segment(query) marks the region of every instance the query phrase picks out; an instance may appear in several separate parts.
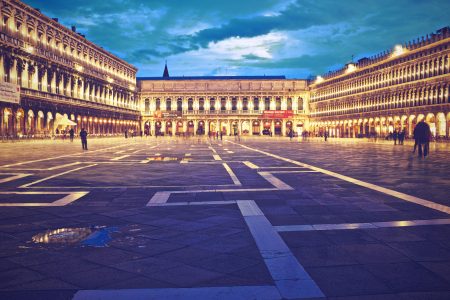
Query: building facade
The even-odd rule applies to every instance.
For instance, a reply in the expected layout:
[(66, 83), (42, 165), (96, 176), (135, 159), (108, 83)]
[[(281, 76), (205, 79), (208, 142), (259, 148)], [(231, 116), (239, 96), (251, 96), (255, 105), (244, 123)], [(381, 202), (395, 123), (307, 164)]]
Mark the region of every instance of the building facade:
[(220, 132), (225, 135), (259, 135), (263, 134), (280, 135), (286, 135), (292, 132), (298, 134), (307, 126), (308, 104), (309, 93), (306, 80), (294, 80), (286, 79), (282, 76), (226, 76), (204, 77), (169, 77), (166, 67), (163, 77), (138, 78), (139, 96), (141, 100), (141, 108), (144, 133), (154, 135), (178, 135), (182, 134), (195, 135), (212, 135)]
[(202, 77), (170, 77), (166, 66), (162, 77), (136, 78), (136, 68), (89, 41), (74, 28), (70, 29), (17, 0), (0, 1), (0, 137), (39, 137), (52, 135), (72, 124), (78, 132), (83, 126), (90, 134), (111, 135), (130, 130), (142, 131), (151, 135), (202, 135), (222, 133), (228, 135), (300, 135), (307, 130), (318, 136), (327, 133), (332, 137), (386, 136), (395, 130), (405, 130), (410, 137), (416, 123), (423, 119), (428, 122), (435, 137), (447, 139), (450, 135), (450, 28), (446, 27), (430, 35), (374, 56), (349, 63), (343, 69), (320, 76), (314, 81), (287, 79), (283, 76), (224, 76)]
[(318, 78), (309, 85), (310, 91), (310, 129), (317, 135), (323, 135), (326, 131), (330, 136), (343, 137), (357, 137), (374, 135), (385, 136), (396, 130), (405, 130), (407, 136), (411, 136), (416, 123), (424, 119), (430, 125), (433, 135), (438, 138), (449, 138), (450, 124), (450, 101), (449, 97), (450, 77), (450, 27), (439, 30), (435, 33), (403, 45), (397, 45), (393, 49), (370, 58), (364, 58), (355, 63), (349, 63), (342, 69)]
[(138, 129), (140, 125), (140, 114), (135, 88), (137, 69), (133, 66), (115, 56), (89, 41), (74, 28), (69, 29), (59, 24), (57, 19), (48, 18), (39, 11), (16, 0), (0, 1), (0, 137), (20, 137), (24, 136), (35, 137), (50, 135), (65, 129), (70, 120), (77, 124), (76, 129), (86, 128), (90, 134), (111, 134), (122, 132), (126, 129)]

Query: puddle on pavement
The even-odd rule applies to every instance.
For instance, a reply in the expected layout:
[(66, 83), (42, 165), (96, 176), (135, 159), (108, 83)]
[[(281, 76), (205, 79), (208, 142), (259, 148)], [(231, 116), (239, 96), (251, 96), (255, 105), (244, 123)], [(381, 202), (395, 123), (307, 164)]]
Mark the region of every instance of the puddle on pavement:
[(111, 233), (119, 231), (117, 227), (87, 227), (83, 228), (61, 228), (53, 230), (48, 230), (42, 233), (37, 234), (32, 237), (32, 241), (35, 243), (52, 244), (75, 244), (79, 243), (84, 246), (101, 247), (105, 247), (110, 240), (111, 242)]

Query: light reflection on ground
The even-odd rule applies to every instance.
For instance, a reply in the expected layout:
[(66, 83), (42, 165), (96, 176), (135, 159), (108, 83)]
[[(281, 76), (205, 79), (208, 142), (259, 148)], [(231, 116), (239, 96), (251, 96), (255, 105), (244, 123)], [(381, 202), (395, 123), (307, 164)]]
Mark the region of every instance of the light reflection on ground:
[(33, 242), (38, 243), (43, 243), (47, 244), (52, 243), (58, 243), (71, 244), (79, 242), (83, 240), (90, 235), (94, 231), (90, 228), (60, 228), (55, 230), (48, 230), (42, 233), (37, 234), (32, 237)]

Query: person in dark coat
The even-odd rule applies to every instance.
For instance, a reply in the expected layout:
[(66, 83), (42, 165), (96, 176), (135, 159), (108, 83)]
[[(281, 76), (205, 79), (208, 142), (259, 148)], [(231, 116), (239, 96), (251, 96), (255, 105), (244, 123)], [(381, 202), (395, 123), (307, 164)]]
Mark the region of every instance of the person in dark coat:
[(87, 137), (88, 133), (87, 132), (83, 127), (82, 130), (81, 129), (79, 136), (80, 134), (81, 143), (82, 141), (82, 149), (84, 150), (88, 150), (87, 145)]
[(402, 145), (404, 144), (405, 134), (406, 134), (405, 129), (404, 129), (400, 131), (398, 135), (399, 144)]
[(424, 156), (425, 158), (428, 154), (429, 150), (429, 143), (431, 139), (432, 134), (431, 133), (430, 126), (423, 120), (416, 124), (416, 125), (413, 132), (415, 141), (414, 150), (414, 152), (417, 145), (418, 149), (418, 156), (420, 157)]
[(397, 145), (398, 135), (398, 131), (396, 130), (394, 130), (393, 135), (394, 145)]
[(73, 142), (74, 136), (74, 130), (72, 127), (69, 131), (70, 141)]

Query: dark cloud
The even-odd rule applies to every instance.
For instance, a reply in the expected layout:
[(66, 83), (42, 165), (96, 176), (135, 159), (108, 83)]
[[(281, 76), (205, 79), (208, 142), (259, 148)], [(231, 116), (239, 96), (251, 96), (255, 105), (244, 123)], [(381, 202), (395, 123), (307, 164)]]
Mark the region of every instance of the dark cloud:
[[(134, 64), (145, 67), (146, 73), (140, 75), (161, 75), (159, 65), (164, 58), (175, 57), (180, 65), (196, 60), (196, 65), (202, 65), (201, 57), (194, 55), (214, 44), (232, 37), (252, 38), (275, 32), (285, 32), (289, 37), (306, 43), (312, 48), (297, 55), (290, 53), (290, 57), (271, 48), (273, 59), (263, 59), (253, 52), (242, 55), (242, 60), (229, 59), (226, 55), (217, 56), (217, 63), (204, 63), (204, 74), (210, 74), (215, 67), (210, 66), (226, 64), (239, 67), (240, 72), (272, 70), (299, 70), (299, 77), (308, 72), (319, 74), (348, 61), (352, 54), (358, 57), (379, 52), (400, 43), (449, 25), (450, 0), (369, 0), (365, 1), (357, 0), (336, 1), (332, 0), (245, 0), (210, 1), (198, 0), (143, 1), (139, 0), (73, 0), (69, 1), (53, 0), (23, 0), (29, 5), (40, 8), (49, 17), (59, 17), (61, 23), (67, 26), (76, 25), (88, 39)], [(154, 74), (149, 73), (152, 66), (157, 66)], [(304, 36), (294, 33), (303, 31), (309, 34)], [(316, 29), (318, 36), (313, 36)], [(340, 26), (343, 22), (348, 26)]]

